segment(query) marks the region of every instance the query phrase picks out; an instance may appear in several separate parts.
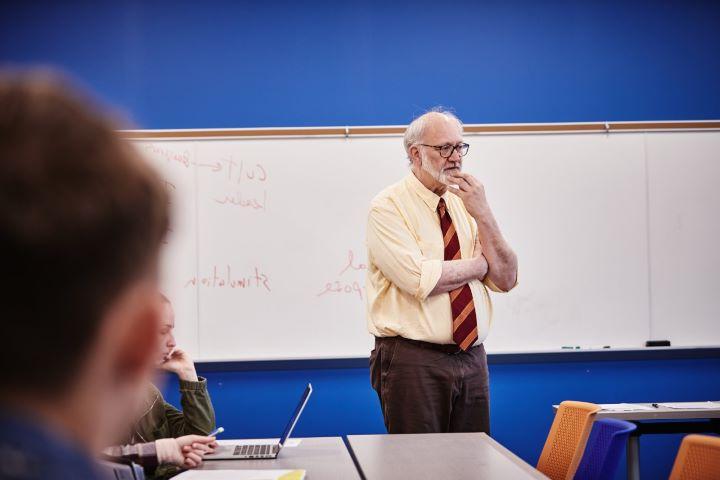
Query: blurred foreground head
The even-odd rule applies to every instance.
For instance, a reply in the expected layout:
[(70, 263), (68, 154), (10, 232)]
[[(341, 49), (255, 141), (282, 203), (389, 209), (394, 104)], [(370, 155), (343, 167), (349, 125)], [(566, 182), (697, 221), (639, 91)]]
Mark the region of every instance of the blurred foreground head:
[(157, 263), (159, 250), (168, 225), (168, 199), (158, 176), (116, 132), (118, 126), (91, 100), (54, 73), (53, 72), (0, 73), (0, 310), (1, 328), (0, 365), (4, 365), (0, 391), (0, 404), (32, 415), (59, 428), (90, 449), (99, 449), (124, 432), (135, 398), (143, 393), (154, 363), (161, 308), (157, 293)]

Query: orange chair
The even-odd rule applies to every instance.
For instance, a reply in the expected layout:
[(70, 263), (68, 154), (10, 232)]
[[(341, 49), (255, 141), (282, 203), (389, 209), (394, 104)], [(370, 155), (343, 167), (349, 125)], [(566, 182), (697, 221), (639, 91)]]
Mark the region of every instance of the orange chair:
[(596, 413), (602, 408), (598, 405), (584, 402), (570, 401), (564, 401), (559, 406), (537, 465), (538, 470), (553, 480), (572, 480), (581, 461)]
[(720, 437), (692, 434), (684, 437), (675, 460), (672, 471), (670, 476), (670, 480), (707, 480), (720, 478)]

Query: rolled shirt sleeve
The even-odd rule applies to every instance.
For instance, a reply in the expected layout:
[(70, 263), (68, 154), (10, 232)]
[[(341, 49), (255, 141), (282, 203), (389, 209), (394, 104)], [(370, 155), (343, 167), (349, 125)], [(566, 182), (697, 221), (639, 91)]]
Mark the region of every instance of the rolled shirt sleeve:
[(506, 293), (515, 288), (518, 284), (517, 275), (516, 277), (516, 281), (514, 285), (509, 289), (507, 290), (503, 290), (496, 286), (492, 280), (486, 275), (482, 282), (485, 285), (491, 290), (494, 292), (499, 293)]
[(368, 219), (367, 236), (368, 251), (373, 262), (386, 278), (401, 290), (411, 295), (420, 301), (425, 300), (437, 284), (442, 272), (442, 260), (425, 258), (416, 240), (399, 213), (390, 206), (380, 206), (376, 205), (370, 211)]

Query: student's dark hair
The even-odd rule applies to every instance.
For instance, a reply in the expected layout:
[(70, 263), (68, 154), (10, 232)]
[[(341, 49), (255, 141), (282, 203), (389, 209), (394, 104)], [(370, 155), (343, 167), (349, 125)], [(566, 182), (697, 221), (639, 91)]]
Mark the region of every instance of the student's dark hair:
[(0, 338), (0, 364), (3, 368), (0, 392), (33, 392), (51, 394), (60, 392), (76, 375), (96, 337), (102, 320), (110, 307), (131, 284), (156, 268), (158, 252), (168, 227), (168, 197), (160, 179), (129, 142), (121, 138), (116, 131), (119, 126), (90, 99), (73, 88), (67, 80), (47, 71), (0, 73)]

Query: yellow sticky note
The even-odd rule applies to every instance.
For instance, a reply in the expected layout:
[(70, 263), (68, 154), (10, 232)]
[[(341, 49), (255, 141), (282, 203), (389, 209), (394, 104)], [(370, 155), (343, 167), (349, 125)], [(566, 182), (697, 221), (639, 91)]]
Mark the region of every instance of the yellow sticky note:
[(305, 471), (303, 470), (294, 470), (279, 477), (279, 480), (302, 480), (304, 477)]

